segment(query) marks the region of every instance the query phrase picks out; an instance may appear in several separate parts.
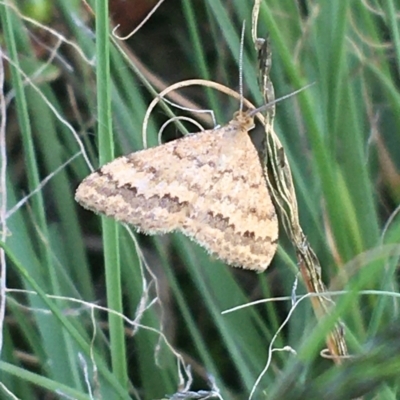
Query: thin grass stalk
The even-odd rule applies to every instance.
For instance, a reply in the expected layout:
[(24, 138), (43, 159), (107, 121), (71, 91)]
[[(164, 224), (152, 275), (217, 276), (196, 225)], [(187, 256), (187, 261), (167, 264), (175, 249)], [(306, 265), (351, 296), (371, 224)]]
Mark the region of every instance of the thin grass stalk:
[[(96, 4), (96, 32), (97, 76), (98, 131), (99, 141), (99, 158), (101, 166), (114, 158), (114, 148), (112, 130), (110, 68), (109, 17), (107, 0), (98, 0)], [(106, 276), (107, 298), (108, 307), (120, 313), (123, 311), (122, 302), (121, 273), (118, 233), (118, 223), (102, 216), (102, 222), (104, 257)], [(126, 351), (123, 320), (114, 314), (109, 314), (110, 336), (112, 368), (113, 372), (122, 386), (126, 387), (128, 380), (128, 376), (126, 364)]]

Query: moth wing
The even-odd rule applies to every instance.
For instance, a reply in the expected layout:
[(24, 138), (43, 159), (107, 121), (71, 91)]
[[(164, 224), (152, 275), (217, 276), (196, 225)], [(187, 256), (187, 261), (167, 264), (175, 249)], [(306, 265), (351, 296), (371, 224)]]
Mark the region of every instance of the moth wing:
[(228, 125), (226, 127), (202, 132), (179, 139), (160, 146), (136, 152), (110, 162), (86, 178), (77, 189), (76, 196), (77, 201), (86, 208), (135, 226), (140, 231), (152, 234), (179, 230), (199, 243), (209, 251), (229, 264), (262, 271), (268, 266), (276, 250), (278, 227), (275, 211), (270, 198), (257, 152), (252, 143), (246, 130)]

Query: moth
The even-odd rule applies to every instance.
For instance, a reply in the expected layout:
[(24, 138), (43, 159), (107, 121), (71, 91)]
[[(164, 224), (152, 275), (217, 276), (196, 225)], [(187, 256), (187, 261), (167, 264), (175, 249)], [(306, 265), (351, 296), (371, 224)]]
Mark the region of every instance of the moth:
[(85, 208), (134, 226), (140, 232), (148, 234), (161, 234), (174, 231), (179, 231), (203, 246), (206, 250), (230, 265), (261, 272), (267, 268), (276, 252), (278, 239), (278, 223), (276, 213), (269, 193), (258, 153), (249, 136), (249, 132), (254, 126), (254, 118), (250, 112), (238, 111), (227, 125), (218, 128), (195, 133), (159, 146), (139, 151), (120, 157), (105, 165), (84, 179), (77, 189), (75, 199)]

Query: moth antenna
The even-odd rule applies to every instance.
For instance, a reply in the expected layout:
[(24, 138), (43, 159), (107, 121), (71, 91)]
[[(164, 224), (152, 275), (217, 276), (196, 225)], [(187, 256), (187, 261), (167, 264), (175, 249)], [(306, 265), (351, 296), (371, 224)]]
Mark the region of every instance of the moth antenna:
[(243, 112), (243, 56), (244, 42), (245, 24), (245, 20), (244, 20), (242, 25), (241, 38), (240, 42), (239, 63), (239, 85), (240, 101), (240, 105), (239, 110)]
[(315, 84), (317, 82), (313, 82), (297, 90), (283, 96), (261, 106), (252, 110), (248, 111), (248, 116), (253, 116), (259, 112), (261, 112), (269, 108), (277, 103), (294, 96), (303, 91), (309, 88)]

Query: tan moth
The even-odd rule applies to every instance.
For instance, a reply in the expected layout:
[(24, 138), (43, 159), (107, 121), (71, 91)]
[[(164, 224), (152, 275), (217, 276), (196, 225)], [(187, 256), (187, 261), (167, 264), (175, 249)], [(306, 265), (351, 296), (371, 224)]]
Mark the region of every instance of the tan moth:
[(193, 134), (156, 147), (135, 152), (118, 158), (102, 167), (84, 179), (77, 189), (75, 198), (83, 207), (132, 225), (139, 231), (149, 234), (160, 234), (175, 231), (181, 232), (230, 265), (261, 272), (267, 268), (276, 252), (278, 237), (278, 225), (276, 213), (270, 197), (257, 151), (247, 133), (255, 126), (252, 114), (239, 111), (226, 126)]

